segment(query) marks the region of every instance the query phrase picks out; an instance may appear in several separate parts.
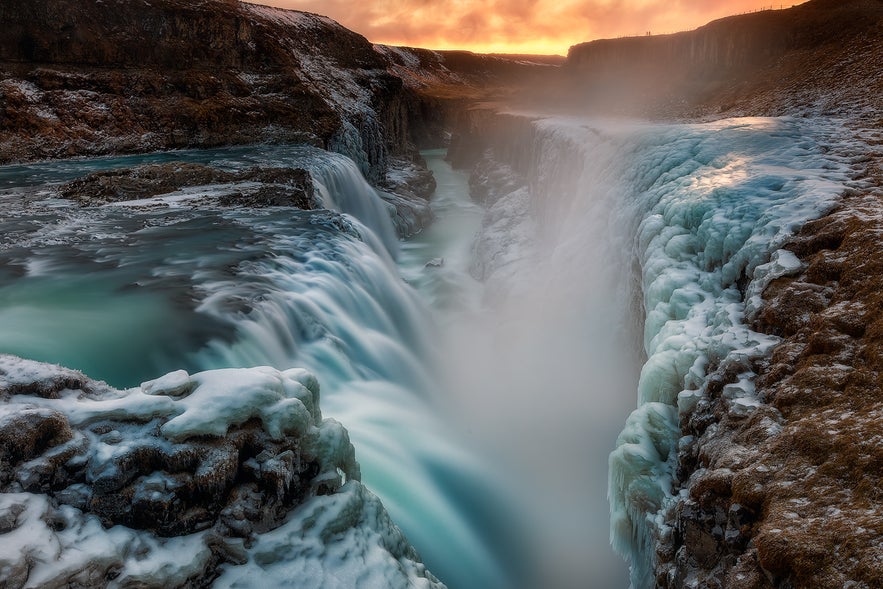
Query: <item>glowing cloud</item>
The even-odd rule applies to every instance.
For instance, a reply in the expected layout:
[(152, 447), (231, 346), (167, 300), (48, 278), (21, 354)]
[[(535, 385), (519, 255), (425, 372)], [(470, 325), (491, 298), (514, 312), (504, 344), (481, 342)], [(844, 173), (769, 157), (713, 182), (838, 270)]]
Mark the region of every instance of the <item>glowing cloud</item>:
[(788, 8), (792, 3), (772, 5), (770, 0), (564, 0), (258, 0), (262, 3), (323, 14), (364, 35), (373, 42), (443, 49), (467, 49), (480, 52), (492, 52), (565, 54), (570, 45), (598, 38), (673, 32), (694, 28), (716, 18), (766, 8)]

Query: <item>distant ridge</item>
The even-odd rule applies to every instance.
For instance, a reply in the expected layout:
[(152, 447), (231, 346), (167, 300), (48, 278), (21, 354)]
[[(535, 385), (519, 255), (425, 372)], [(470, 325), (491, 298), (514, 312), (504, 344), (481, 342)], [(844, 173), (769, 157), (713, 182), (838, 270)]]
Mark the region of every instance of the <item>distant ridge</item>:
[[(860, 94), (872, 91), (881, 75), (883, 36), (883, 0), (813, 0), (785, 10), (770, 10), (718, 19), (696, 30), (665, 35), (599, 40), (572, 46), (565, 67), (570, 73), (578, 101), (603, 109), (614, 108), (633, 112), (694, 116), (713, 112), (754, 113), (789, 110), (810, 99), (816, 104), (820, 98), (804, 96), (817, 90), (839, 95), (838, 101), (852, 104), (860, 100)], [(851, 87), (845, 87), (832, 78), (833, 71), (850, 79)]]

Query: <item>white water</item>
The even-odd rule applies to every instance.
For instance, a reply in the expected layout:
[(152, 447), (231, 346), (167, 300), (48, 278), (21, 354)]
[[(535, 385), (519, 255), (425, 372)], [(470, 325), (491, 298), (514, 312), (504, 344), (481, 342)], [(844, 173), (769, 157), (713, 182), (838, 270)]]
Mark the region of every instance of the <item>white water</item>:
[[(0, 330), (0, 350), (60, 363), (127, 387), (173, 369), (199, 370), (244, 366), (305, 367), (320, 375), (323, 413), (347, 425), (366, 486), (381, 497), (387, 509), (432, 570), (454, 588), (511, 587), (519, 569), (509, 547), (516, 543), (504, 521), (517, 526), (518, 516), (510, 510), (507, 490), (476, 457), (465, 451), (435, 407), (440, 391), (428, 358), (435, 330), (415, 292), (402, 281), (389, 251), (397, 245), (377, 238), (391, 231), (391, 222), (368, 207), (365, 221), (381, 224), (377, 233), (351, 216), (283, 209), (261, 211), (191, 210), (182, 205), (148, 212), (120, 206), (88, 210), (48, 201), (45, 208), (20, 209), (3, 220), (3, 259), (8, 272), (0, 283), (0, 315), (16, 320)], [(312, 151), (317, 161), (295, 162), (314, 171), (326, 201), (360, 215), (364, 210), (345, 204), (350, 197), (378, 199), (350, 163)], [(291, 148), (263, 148), (178, 153), (175, 157), (234, 167), (252, 164), (278, 165), (291, 155)], [(31, 184), (60, 172), (50, 164), (26, 169)], [(131, 165), (139, 160), (125, 158), (104, 163)], [(76, 175), (76, 167), (67, 162), (63, 173)], [(87, 161), (86, 169), (101, 169), (101, 162)], [(6, 170), (9, 185), (20, 170)]]
[[(744, 329), (742, 295), (734, 285), (743, 272), (761, 282), (770, 256), (795, 227), (826, 209), (842, 183), (842, 171), (819, 151), (820, 132), (790, 120), (730, 121), (713, 125), (657, 126), (548, 118), (539, 122), (538, 144), (521, 146), (532, 157), (532, 189), (494, 204), (478, 250), (489, 281), (483, 286), (469, 276), (472, 240), (484, 211), (465, 200), (465, 180), (431, 159), (439, 178), (438, 223), (415, 242), (403, 244), (399, 268), (389, 255), (395, 249), (376, 206), (359, 213), (380, 235), (352, 218), (329, 213), (162, 210), (146, 212), (112, 207), (86, 211), (58, 203), (9, 213), (2, 221), (0, 281), (0, 350), (76, 367), (118, 385), (130, 385), (175, 368), (198, 369), (268, 364), (281, 369), (300, 365), (317, 373), (322, 384), (323, 412), (342, 421), (350, 431), (367, 486), (378, 494), (433, 571), (453, 588), (624, 587), (624, 568), (608, 548), (607, 456), (612, 450), (610, 486), (614, 546), (630, 560), (635, 587), (646, 586), (657, 513), (667, 500), (678, 402), (690, 404), (710, 361), (762, 353), (771, 342)], [(34, 184), (143, 160), (122, 158), (5, 169), (0, 186)], [(293, 157), (285, 148), (242, 148), (151, 157), (210, 162), (222, 166), (282, 165)], [(345, 211), (347, 195), (371, 194), (346, 165), (331, 156), (325, 169), (346, 185), (323, 181), (323, 197)], [(637, 395), (638, 408), (613, 447)], [(427, 320), (426, 302), (435, 311), (436, 323)], [(742, 392), (751, 395), (748, 375)]]
[[(523, 303), (515, 313), (524, 331), (499, 330), (514, 381), (487, 383), (481, 388), (498, 393), (487, 405), (506, 408), (505, 423), (544, 431), (535, 460), (544, 461), (548, 474), (543, 480), (546, 497), (557, 488), (574, 491), (573, 483), (559, 483), (561, 477), (586, 472), (584, 482), (573, 497), (584, 496), (584, 508), (599, 519), (591, 498), (600, 472), (595, 459), (610, 437), (569, 445), (567, 423), (580, 422), (573, 430), (595, 431), (622, 423), (622, 402), (637, 403), (608, 461), (612, 545), (630, 564), (633, 587), (652, 587), (654, 539), (662, 532), (660, 512), (672, 499), (670, 487), (679, 435), (677, 416), (699, 398), (708, 368), (726, 361), (743, 367), (740, 385), (727, 388), (737, 410), (750, 412), (756, 404), (748, 361), (766, 354), (776, 340), (750, 331), (744, 324), (746, 310), (740, 278), (749, 297), (758, 295), (771, 274), (787, 266), (769, 262), (794, 229), (830, 208), (846, 181), (845, 166), (826, 154), (830, 131), (789, 119), (739, 119), (704, 125), (660, 125), (547, 117), (536, 122), (537, 142), (526, 150), (532, 177), (530, 204), (535, 243), (528, 256), (496, 274)], [(562, 587), (610, 586), (602, 550), (595, 535), (583, 524), (570, 538), (573, 556), (553, 568)], [(581, 517), (579, 504), (562, 495), (560, 521), (554, 532), (566, 536), (565, 519)], [(629, 341), (638, 339), (645, 360), (635, 384), (638, 368)], [(513, 391), (523, 391), (527, 402), (521, 407), (511, 402)], [(523, 210), (522, 197), (512, 195), (511, 210)], [(511, 232), (492, 234), (488, 240), (505, 240)], [(504, 444), (520, 449), (518, 437)]]

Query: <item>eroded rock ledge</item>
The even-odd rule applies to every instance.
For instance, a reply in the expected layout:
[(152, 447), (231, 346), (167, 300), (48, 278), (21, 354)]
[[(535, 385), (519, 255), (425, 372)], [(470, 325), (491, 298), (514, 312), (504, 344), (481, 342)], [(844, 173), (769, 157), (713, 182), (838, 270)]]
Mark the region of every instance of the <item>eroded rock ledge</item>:
[(265, 168), (257, 167), (234, 173), (204, 165), (184, 162), (170, 162), (163, 164), (150, 164), (131, 168), (96, 172), (64, 184), (58, 188), (59, 196), (77, 201), (83, 205), (98, 205), (107, 203), (140, 200), (171, 193), (187, 188), (217, 184), (229, 184), (231, 189), (219, 197), (218, 204), (254, 207), (291, 206), (307, 210), (318, 208), (313, 180), (308, 171), (301, 168)]
[(320, 417), (318, 381), (305, 370), (278, 371), (270, 368), (216, 370), (190, 375), (181, 370), (123, 392), (61, 367), (0, 355), (0, 574), (5, 587), (68, 586), (208, 587), (218, 579), (241, 586), (279, 586), (307, 569), (316, 586), (343, 587), (341, 579), (360, 578), (366, 586), (409, 587), (419, 580), (420, 586), (443, 587), (427, 570), (376, 498), (359, 484), (360, 473), (346, 432), (339, 423)]
[(784, 338), (769, 359), (754, 366), (759, 407), (750, 414), (735, 412), (724, 394), (728, 383), (737, 381), (737, 367), (723, 367), (709, 378), (708, 396), (681, 419), (682, 432), (690, 442), (682, 445), (678, 458), (681, 498), (668, 517), (673, 535), (659, 546), (657, 585), (664, 587), (721, 587), (747, 589), (770, 587), (842, 587), (865, 588), (883, 586), (883, 496), (880, 492), (883, 473), (883, 315), (883, 243), (880, 239), (883, 199), (878, 140), (867, 145), (866, 170), (857, 181), (857, 188), (843, 197), (836, 211), (805, 225), (786, 248), (794, 254), (791, 273), (771, 282), (764, 292), (765, 303), (754, 316), (752, 329)]

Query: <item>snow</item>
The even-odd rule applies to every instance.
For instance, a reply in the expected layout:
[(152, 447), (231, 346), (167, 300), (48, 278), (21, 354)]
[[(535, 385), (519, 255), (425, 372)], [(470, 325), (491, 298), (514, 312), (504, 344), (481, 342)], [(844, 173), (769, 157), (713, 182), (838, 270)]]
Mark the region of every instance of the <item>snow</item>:
[(329, 34), (323, 31), (329, 28), (343, 30), (341, 26), (330, 18), (309, 13), (244, 3), (243, 7), (257, 17), (300, 30), (302, 34), (295, 33), (279, 41), (298, 57), (301, 67), (301, 73), (307, 82), (315, 85), (319, 95), (328, 97), (327, 101), (334, 109), (341, 109), (346, 114), (373, 114), (370, 105), (372, 101), (370, 87), (366, 84), (360, 84), (354, 77), (355, 72), (340, 67), (334, 58), (314, 51), (304, 51), (300, 38), (306, 30), (317, 30), (321, 34)]
[(324, 28), (328, 26), (341, 27), (338, 23), (327, 17), (316, 14), (294, 10), (290, 10), (262, 5), (245, 2), (241, 6), (252, 14), (284, 24), (298, 28), (307, 29), (317, 29)]
[(416, 555), (393, 524), (377, 498), (356, 481), (349, 481), (334, 495), (314, 498), (302, 506), (283, 526), (260, 536), (248, 552), (248, 562), (241, 566), (228, 567), (213, 587), (226, 588), (264, 586), (292, 586), (305, 589), (350, 589), (354, 587), (380, 587), (394, 589), (427, 589), (440, 586), (421, 564), (416, 563)]
[(279, 439), (286, 435), (302, 436), (313, 421), (301, 398), (307, 399), (313, 394), (298, 382), (267, 366), (249, 369), (223, 369), (199, 373), (192, 377), (195, 387), (190, 394), (177, 402), (185, 407), (181, 413), (164, 424), (161, 429), (163, 435), (173, 441), (180, 441), (197, 435), (224, 436), (231, 426), (242, 424), (254, 418), (259, 419), (272, 439)]
[[(530, 215), (537, 224), (533, 235), (558, 241), (556, 254), (567, 253), (574, 261), (572, 277), (582, 262), (585, 272), (598, 272), (591, 255), (628, 269), (637, 260), (637, 286), (622, 285), (624, 298), (636, 297), (643, 317), (642, 345), (645, 359), (637, 386), (638, 407), (627, 420), (608, 463), (612, 544), (631, 564), (634, 587), (652, 586), (653, 539), (662, 533), (660, 512), (673, 500), (670, 491), (679, 437), (678, 413), (690, 410), (705, 393), (705, 376), (711, 368), (732, 370), (740, 379), (724, 390), (732, 414), (746, 416), (760, 406), (754, 391), (751, 360), (765, 357), (779, 340), (750, 330), (745, 318), (758, 307), (762, 291), (772, 280), (798, 272), (802, 267), (794, 254), (780, 248), (802, 224), (831, 210), (849, 177), (850, 165), (829, 155), (824, 143), (837, 135), (836, 121), (827, 126), (789, 118), (730, 119), (707, 124), (669, 125), (520, 113), (533, 121), (534, 136), (522, 146), (508, 146), (510, 161), (523, 161), (532, 174), (528, 200), (513, 214)], [(479, 238), (480, 251), (493, 252), (483, 239), (505, 250), (514, 232), (498, 222), (492, 206), (484, 235)], [(482, 256), (492, 264), (485, 274), (501, 271), (516, 261), (492, 254)], [(610, 313), (629, 313), (627, 303), (624, 310), (611, 307)]]
[(225, 196), (234, 195), (261, 187), (261, 182), (236, 182), (223, 184), (213, 184), (183, 188), (176, 191), (147, 198), (110, 202), (103, 205), (107, 207), (142, 208), (162, 207), (175, 208), (188, 208), (204, 206), (206, 199), (217, 199)]
[[(296, 509), (281, 527), (256, 537), (250, 548), (239, 539), (218, 539), (205, 532), (174, 538), (162, 538), (120, 526), (104, 528), (96, 516), (86, 516), (70, 506), (53, 507), (45, 496), (23, 493), (0, 494), (0, 517), (14, 517), (13, 529), (0, 534), (0, 578), (26, 589), (60, 586), (73, 582), (88, 586), (100, 585), (115, 588), (137, 585), (185, 586), (188, 579), (200, 578), (213, 556), (212, 546), (224, 542), (227, 554), (236, 554), (241, 564), (227, 563), (213, 587), (241, 588), (279, 586), (324, 589), (348, 589), (359, 587), (419, 588), (424, 589), (445, 587), (430, 574), (387, 514), (379, 500), (357, 481), (349, 481), (336, 494), (314, 497)], [(114, 579), (104, 576), (109, 569), (119, 573)]]
[(771, 256), (770, 262), (758, 266), (755, 271), (754, 278), (749, 287), (745, 297), (746, 317), (750, 319), (754, 317), (759, 310), (763, 302), (761, 296), (766, 287), (773, 281), (779, 278), (795, 275), (801, 271), (802, 264), (795, 254), (787, 250), (775, 250)]
[(43, 93), (34, 83), (24, 80), (16, 80), (8, 79), (0, 82), (0, 90), (7, 93), (11, 91), (16, 92), (26, 99), (29, 103), (36, 103), (41, 101), (43, 97)]
[[(389, 517), (379, 499), (357, 482), (359, 471), (346, 430), (334, 420), (322, 420), (319, 410), (319, 385), (314, 375), (300, 368), (281, 371), (266, 367), (206, 371), (191, 375), (179, 370), (125, 391), (114, 390), (61, 367), (0, 355), (0, 426), (30, 414), (63, 413), (74, 428), (73, 448), (80, 448), (82, 439), (92, 439), (93, 464), (108, 466), (93, 471), (86, 481), (97, 489), (106, 476), (117, 476), (110, 458), (144, 442), (138, 439), (144, 424), (161, 423), (161, 434), (173, 441), (224, 435), (230, 427), (257, 418), (271, 437), (295, 436), (320, 463), (311, 498), (293, 508), (280, 527), (252, 537), (251, 541), (219, 535), (215, 528), (177, 537), (164, 537), (119, 525), (104, 527), (98, 518), (47, 495), (13, 491), (0, 494), (0, 578), (16, 587), (32, 588), (74, 585), (120, 587), (140, 585), (185, 586), (189, 580), (207, 575), (219, 554), (224, 562), (218, 587), (347, 587), (442, 588)], [(156, 472), (145, 477), (140, 489), (161, 498), (168, 480), (167, 474)], [(71, 500), (78, 492), (89, 497), (88, 487), (79, 483), (60, 492)], [(112, 431), (89, 430), (90, 423), (120, 423)], [(315, 496), (316, 488), (334, 489), (341, 474), (347, 481), (333, 493)]]
[[(374, 44), (374, 50), (383, 55), (389, 56), (409, 70), (414, 71), (420, 68), (421, 61), (419, 56), (406, 48), (384, 45)], [(442, 56), (436, 52), (432, 52), (439, 60)]]
[(189, 393), (192, 389), (193, 383), (188, 373), (183, 370), (179, 370), (167, 374), (157, 379), (150, 381), (141, 384), (141, 389), (145, 394), (152, 395), (161, 395), (174, 397)]

